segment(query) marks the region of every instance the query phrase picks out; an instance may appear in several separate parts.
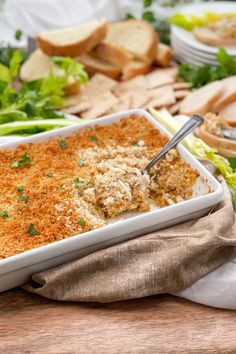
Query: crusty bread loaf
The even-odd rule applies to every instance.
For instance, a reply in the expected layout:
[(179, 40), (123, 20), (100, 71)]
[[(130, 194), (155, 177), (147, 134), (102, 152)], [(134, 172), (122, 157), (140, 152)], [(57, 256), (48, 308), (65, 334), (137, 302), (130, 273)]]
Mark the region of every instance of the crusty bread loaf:
[(99, 43), (105, 38), (107, 31), (107, 21), (101, 21), (99, 22), (95, 21), (90, 23), (80, 25), (77, 27), (73, 27), (60, 30), (42, 33), (37, 35), (37, 39), (39, 46), (46, 55), (52, 56), (57, 55), (62, 56), (66, 56), (75, 57), (83, 53), (89, 52), (91, 50)]
[(124, 81), (128, 80), (138, 75), (142, 75), (147, 73), (151, 70), (151, 66), (148, 64), (147, 63), (136, 60), (133, 60), (124, 67), (123, 70), (121, 80)]
[(163, 67), (167, 67), (172, 59), (173, 58), (173, 54), (172, 50), (168, 45), (161, 43), (159, 43), (157, 48), (157, 52), (155, 60), (155, 62), (158, 66)]
[(118, 79), (120, 77), (121, 73), (121, 69), (118, 67), (112, 64), (110, 64), (104, 61), (94, 57), (89, 54), (83, 54), (77, 57), (78, 61), (82, 63), (84, 65), (85, 69), (90, 76), (94, 75), (96, 73), (101, 73), (109, 77), (114, 79)]
[(129, 52), (114, 44), (109, 42), (105, 39), (97, 46), (96, 46), (92, 52), (93, 55), (98, 58), (105, 61), (117, 66), (121, 68), (125, 67), (126, 65), (132, 61), (133, 57)]
[(192, 92), (188, 94), (181, 104), (180, 111), (181, 114), (191, 115), (196, 113), (197, 114), (204, 114), (210, 111), (211, 111), (212, 106), (217, 100), (221, 95), (223, 91), (223, 86), (221, 82), (222, 81), (216, 81), (214, 82), (206, 85), (197, 90)]
[(141, 20), (128, 20), (109, 25), (107, 34), (106, 41), (123, 49), (133, 55), (135, 59), (138, 59), (147, 63), (150, 64), (154, 62), (157, 52), (158, 36), (154, 29), (148, 22)]
[[(49, 57), (43, 53), (40, 49), (36, 49), (25, 62), (21, 67), (20, 72), (20, 79), (25, 82), (29, 82), (47, 77), (49, 74), (50, 70), (53, 70), (53, 73), (59, 76), (64, 75), (64, 70), (55, 65), (53, 65)], [(79, 92), (80, 88), (80, 82), (77, 80), (71, 80), (71, 82), (65, 89), (66, 95), (73, 95)]]

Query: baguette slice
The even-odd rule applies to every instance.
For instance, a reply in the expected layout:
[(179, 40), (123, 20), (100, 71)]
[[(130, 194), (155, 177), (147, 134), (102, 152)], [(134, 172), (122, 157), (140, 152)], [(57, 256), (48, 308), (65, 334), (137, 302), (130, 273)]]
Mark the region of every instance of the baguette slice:
[(151, 71), (151, 66), (148, 64), (147, 63), (136, 60), (134, 60), (132, 61), (124, 67), (122, 75), (121, 80), (124, 81), (128, 80), (138, 75), (143, 75)]
[(219, 114), (226, 120), (229, 125), (236, 127), (236, 100), (228, 105), (222, 110), (221, 110)]
[[(50, 57), (44, 54), (40, 49), (36, 49), (21, 67), (20, 72), (20, 79), (25, 82), (29, 82), (47, 77), (49, 75), (51, 68), (55, 74), (59, 76), (64, 75), (64, 70), (51, 63)], [(66, 95), (74, 95), (80, 91), (80, 83), (77, 79), (76, 81), (72, 79), (70, 84), (65, 88)]]
[(158, 36), (154, 29), (148, 22), (141, 20), (128, 20), (109, 25), (106, 40), (108, 42), (119, 47), (133, 55), (135, 59), (138, 59), (145, 62), (145, 63), (150, 64), (154, 62), (157, 52), (157, 46), (159, 41)]
[(236, 100), (236, 76), (232, 76), (221, 80), (221, 82), (223, 86), (223, 90), (222, 94), (214, 104), (213, 107), (213, 111), (215, 112), (219, 112), (224, 109), (227, 105)]
[(121, 69), (118, 67), (112, 64), (110, 64), (104, 61), (94, 57), (88, 54), (81, 54), (77, 59), (84, 65), (85, 69), (90, 76), (94, 75), (96, 73), (100, 73), (105, 75), (113, 79), (117, 79), (120, 77), (121, 73)]
[(173, 58), (173, 54), (172, 50), (169, 46), (162, 43), (159, 43), (157, 49), (157, 53), (156, 55), (155, 62), (158, 66), (163, 67), (167, 67), (172, 59)]
[(133, 58), (133, 55), (129, 53), (129, 52), (114, 44), (109, 42), (105, 39), (96, 47), (94, 49), (92, 53), (96, 58), (106, 61), (121, 68), (124, 68), (127, 64), (131, 62)]
[(52, 56), (57, 55), (62, 56), (66, 56), (75, 57), (83, 53), (89, 52), (91, 50), (99, 43), (105, 38), (107, 31), (107, 21), (95, 21), (90, 23), (81, 25), (77, 27), (65, 28), (61, 30), (54, 31), (42, 33), (37, 34), (37, 39), (39, 46), (46, 55)]
[(223, 85), (221, 81), (216, 81), (202, 87), (199, 89), (188, 94), (182, 102), (181, 104), (180, 111), (181, 114), (191, 115), (196, 113), (197, 114), (204, 114), (210, 111), (211, 111), (212, 106), (217, 100), (221, 95), (223, 91)]

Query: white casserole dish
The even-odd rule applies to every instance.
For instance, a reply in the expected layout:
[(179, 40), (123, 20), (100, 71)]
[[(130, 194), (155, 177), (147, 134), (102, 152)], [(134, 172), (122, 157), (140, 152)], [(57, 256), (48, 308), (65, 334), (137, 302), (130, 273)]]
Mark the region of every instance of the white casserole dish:
[[(212, 207), (222, 199), (223, 191), (219, 183), (202, 165), (199, 161), (195, 158), (183, 147), (179, 145), (178, 149), (182, 159), (186, 161), (192, 166), (197, 169), (213, 192), (183, 202), (152, 211), (139, 213), (126, 219), (116, 221), (104, 227), (94, 230), (59, 241), (4, 259), (0, 260), (0, 292), (21, 285), (29, 280), (33, 273), (39, 272), (76, 259), (97, 250), (138, 236), (150, 232), (205, 215), (210, 211)], [(164, 129), (150, 114), (145, 111), (137, 109), (105, 117), (95, 121), (80, 123), (70, 127), (63, 128), (22, 139), (14, 142), (1, 145), (0, 149), (13, 149), (23, 143), (30, 143), (47, 140), (53, 138), (59, 138), (71, 135), (87, 126), (104, 125), (119, 121), (125, 116), (132, 114), (138, 114), (144, 116), (148, 120), (161, 132), (171, 138), (171, 134)]]

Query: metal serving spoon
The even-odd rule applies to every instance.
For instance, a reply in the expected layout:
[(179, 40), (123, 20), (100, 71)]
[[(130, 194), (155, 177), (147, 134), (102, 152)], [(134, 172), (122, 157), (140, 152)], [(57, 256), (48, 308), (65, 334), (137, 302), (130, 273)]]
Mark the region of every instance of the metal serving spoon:
[(161, 159), (165, 156), (167, 152), (173, 148), (175, 148), (180, 141), (181, 141), (198, 126), (203, 123), (204, 120), (202, 116), (195, 114), (186, 122), (183, 126), (172, 138), (160, 151), (151, 161), (146, 167), (143, 171), (144, 174), (147, 174), (152, 167)]
[(236, 140), (236, 129), (225, 128), (221, 128), (221, 132), (225, 138), (233, 140)]

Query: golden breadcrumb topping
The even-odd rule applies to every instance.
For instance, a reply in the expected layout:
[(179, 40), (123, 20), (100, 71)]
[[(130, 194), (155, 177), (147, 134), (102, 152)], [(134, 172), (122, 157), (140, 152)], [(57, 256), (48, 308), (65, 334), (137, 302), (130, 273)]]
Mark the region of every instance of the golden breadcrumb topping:
[(155, 127), (142, 116), (131, 115), (114, 124), (86, 128), (72, 136), (42, 142), (23, 144), (12, 150), (0, 150), (0, 258), (4, 258), (62, 239), (104, 226), (110, 217), (114, 217), (125, 211), (147, 211), (153, 203), (161, 207), (192, 197), (192, 188), (198, 176), (198, 172), (189, 165), (180, 159), (177, 151), (173, 150), (158, 164), (152, 168), (150, 175), (143, 175), (142, 171), (147, 164), (168, 139), (157, 131)]

